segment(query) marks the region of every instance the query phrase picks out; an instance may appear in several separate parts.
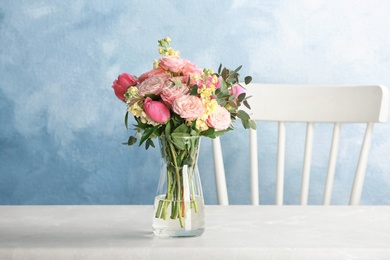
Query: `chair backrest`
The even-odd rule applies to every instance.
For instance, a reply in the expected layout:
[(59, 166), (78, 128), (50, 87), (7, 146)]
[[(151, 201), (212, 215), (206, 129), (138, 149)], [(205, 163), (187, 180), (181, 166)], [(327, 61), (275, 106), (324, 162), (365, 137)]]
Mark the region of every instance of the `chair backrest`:
[[(378, 85), (366, 86), (330, 86), (296, 85), (254, 84), (247, 85), (247, 96), (252, 96), (249, 100), (252, 109), (247, 111), (255, 121), (273, 121), (278, 122), (278, 134), (276, 176), (276, 205), (283, 205), (286, 122), (306, 122), (306, 134), (302, 178), (300, 205), (307, 205), (308, 199), (309, 183), (313, 141), (314, 123), (334, 123), (333, 133), (323, 200), (323, 205), (330, 205), (340, 133), (340, 125), (346, 123), (365, 123), (366, 127), (359, 158), (349, 204), (354, 206), (359, 204), (364, 181), (374, 122), (387, 122), (387, 117), (389, 101), (389, 96), (387, 88)], [(228, 199), (223, 159), (220, 140), (217, 138), (213, 140), (213, 148), (218, 198), (219, 205), (229, 205)], [(259, 205), (257, 131), (251, 129), (249, 134), (250, 148), (250, 161), (251, 205)]]

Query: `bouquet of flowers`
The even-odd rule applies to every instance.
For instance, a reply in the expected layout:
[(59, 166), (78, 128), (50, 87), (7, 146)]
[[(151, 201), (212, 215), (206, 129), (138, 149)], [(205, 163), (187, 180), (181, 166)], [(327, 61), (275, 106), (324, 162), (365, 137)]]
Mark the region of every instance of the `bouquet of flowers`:
[[(238, 117), (246, 129), (256, 127), (254, 122), (246, 112), (239, 109), (242, 104), (250, 109), (244, 88), (239, 81), (239, 72), (241, 66), (234, 70), (224, 68), (220, 65), (217, 72), (207, 68), (202, 70), (196, 67), (194, 63), (180, 57), (180, 53), (170, 46), (171, 39), (167, 37), (158, 41), (158, 50), (162, 57), (154, 62), (153, 69), (137, 77), (128, 73), (121, 74), (113, 83), (112, 87), (117, 97), (127, 105), (127, 111), (125, 117), (125, 124), (128, 129), (129, 113), (133, 116), (136, 122), (134, 126), (135, 134), (130, 136), (125, 144), (132, 145), (138, 142), (140, 147), (144, 143), (146, 148), (155, 147), (153, 140), (158, 137), (163, 137), (166, 148), (162, 149), (163, 156), (171, 165), (167, 170), (170, 175), (168, 183), (166, 198), (173, 198), (180, 199), (183, 195), (183, 177), (180, 169), (193, 158), (197, 142), (184, 142), (183, 137), (196, 137), (203, 136), (214, 138), (223, 134), (233, 129), (233, 123)], [(166, 218), (166, 208), (163, 202), (156, 213), (156, 217)], [(179, 204), (176, 211), (172, 210), (171, 217), (182, 219), (183, 214)], [(244, 80), (245, 85), (250, 83), (252, 77), (247, 76)], [(187, 168), (191, 169), (191, 165)]]

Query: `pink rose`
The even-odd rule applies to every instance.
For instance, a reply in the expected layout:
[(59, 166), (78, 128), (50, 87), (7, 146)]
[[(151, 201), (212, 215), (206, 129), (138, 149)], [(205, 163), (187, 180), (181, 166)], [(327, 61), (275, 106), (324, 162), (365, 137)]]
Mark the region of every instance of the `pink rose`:
[(129, 87), (131, 86), (135, 86), (137, 83), (135, 77), (130, 74), (126, 73), (124, 73), (119, 75), (117, 80), (114, 81), (112, 87), (114, 90), (115, 94), (120, 100), (125, 101), (126, 99), (124, 95)]
[(201, 99), (196, 96), (189, 95), (185, 95), (173, 101), (172, 107), (173, 111), (178, 114), (181, 118), (185, 118), (189, 121), (193, 121), (193, 120), (198, 118), (201, 114), (205, 112), (205, 108), (202, 103)]
[(154, 121), (158, 123), (164, 123), (168, 121), (170, 117), (170, 112), (163, 102), (159, 101), (153, 101), (151, 98), (147, 97), (144, 102), (144, 110), (147, 116)]
[(145, 73), (144, 73), (138, 77), (138, 82), (140, 83), (147, 79), (148, 78), (156, 75), (167, 74), (168, 76), (167, 72), (160, 68), (156, 68), (152, 70)]
[(230, 92), (231, 95), (235, 95), (235, 96), (234, 100), (236, 101), (239, 95), (246, 92), (244, 88), (239, 85), (234, 85), (232, 88), (232, 90)]
[(162, 69), (167, 70), (168, 70), (174, 73), (181, 73), (184, 67), (187, 63), (187, 61), (178, 56), (167, 56), (162, 58), (159, 61), (159, 65)]
[(216, 130), (224, 130), (228, 128), (231, 124), (232, 123), (231, 118), (231, 116), (228, 110), (225, 108), (221, 106), (219, 106), (217, 111), (209, 116), (207, 120), (206, 119), (206, 124), (210, 127), (214, 128)]
[(166, 81), (169, 77), (169, 75), (167, 74), (160, 74), (148, 78), (138, 85), (138, 91), (140, 96), (144, 96), (148, 94), (152, 94), (159, 95), (161, 92)]
[(166, 104), (171, 105), (175, 99), (177, 99), (185, 95), (189, 92), (187, 85), (182, 83), (182, 85), (181, 86), (173, 85), (173, 81), (178, 80), (182, 80), (182, 77), (174, 77), (176, 78), (171, 78), (171, 80), (167, 80), (162, 90), (160, 95), (162, 99)]

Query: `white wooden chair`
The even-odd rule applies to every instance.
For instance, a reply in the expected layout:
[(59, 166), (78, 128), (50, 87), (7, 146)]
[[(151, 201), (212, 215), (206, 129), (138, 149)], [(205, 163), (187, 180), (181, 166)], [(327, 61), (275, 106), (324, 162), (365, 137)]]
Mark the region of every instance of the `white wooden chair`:
[[(255, 121), (278, 121), (278, 133), (276, 179), (276, 205), (283, 205), (284, 175), (286, 122), (306, 122), (306, 137), (303, 166), (300, 205), (307, 205), (308, 199), (309, 183), (314, 127), (314, 123), (333, 123), (334, 127), (329, 159), (327, 175), (323, 200), (323, 205), (330, 205), (340, 133), (341, 123), (366, 123), (366, 128), (349, 203), (351, 205), (359, 205), (364, 180), (374, 123), (387, 121), (389, 98), (388, 89), (382, 86), (325, 86), (253, 84), (247, 86), (247, 96), (252, 96), (249, 100), (252, 109), (247, 111)], [(222, 152), (220, 140), (217, 138), (213, 140), (213, 148), (218, 201), (219, 205), (229, 205), (228, 199)], [(251, 193), (251, 205), (259, 205), (258, 173), (257, 130), (250, 130), (249, 138), (250, 144), (250, 171)]]

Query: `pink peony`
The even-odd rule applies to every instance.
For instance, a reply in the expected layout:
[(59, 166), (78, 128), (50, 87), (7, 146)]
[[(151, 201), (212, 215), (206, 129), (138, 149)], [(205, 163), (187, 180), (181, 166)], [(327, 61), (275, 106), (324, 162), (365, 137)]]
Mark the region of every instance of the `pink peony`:
[(148, 78), (156, 75), (167, 74), (168, 76), (167, 72), (160, 68), (156, 68), (152, 70), (145, 73), (144, 73), (138, 77), (138, 82), (140, 83), (147, 79)]
[(187, 85), (182, 83), (182, 85), (181, 86), (173, 85), (172, 87), (173, 81), (182, 79), (182, 77), (177, 77), (175, 78), (170, 79), (172, 80), (167, 80), (162, 90), (160, 95), (162, 99), (166, 104), (171, 105), (175, 99), (177, 99), (185, 95), (189, 92)]
[(168, 56), (161, 58), (159, 61), (159, 65), (162, 69), (172, 71), (170, 72), (177, 73), (181, 73), (188, 61), (185, 60), (178, 56)]
[(209, 116), (207, 120), (206, 119), (206, 124), (210, 127), (214, 128), (216, 130), (224, 130), (228, 128), (231, 124), (232, 123), (231, 118), (231, 116), (228, 110), (225, 108), (221, 106), (219, 106), (217, 111)]
[(173, 101), (172, 107), (173, 111), (178, 114), (181, 118), (185, 118), (189, 121), (193, 121), (193, 120), (198, 118), (206, 110), (202, 103), (201, 99), (196, 96), (189, 95), (185, 95)]
[(165, 83), (170, 76), (167, 74), (160, 74), (148, 78), (138, 85), (138, 91), (140, 96), (144, 96), (148, 94), (152, 94), (159, 95), (161, 92)]
[(120, 100), (125, 101), (126, 99), (124, 95), (129, 87), (131, 86), (135, 86), (137, 83), (135, 77), (130, 74), (126, 73), (124, 73), (119, 75), (117, 80), (114, 81), (112, 87), (114, 90), (115, 94)]
[(170, 112), (163, 102), (159, 101), (153, 101), (151, 98), (147, 97), (144, 102), (144, 110), (147, 116), (154, 121), (158, 123), (164, 123), (168, 121), (170, 117)]

